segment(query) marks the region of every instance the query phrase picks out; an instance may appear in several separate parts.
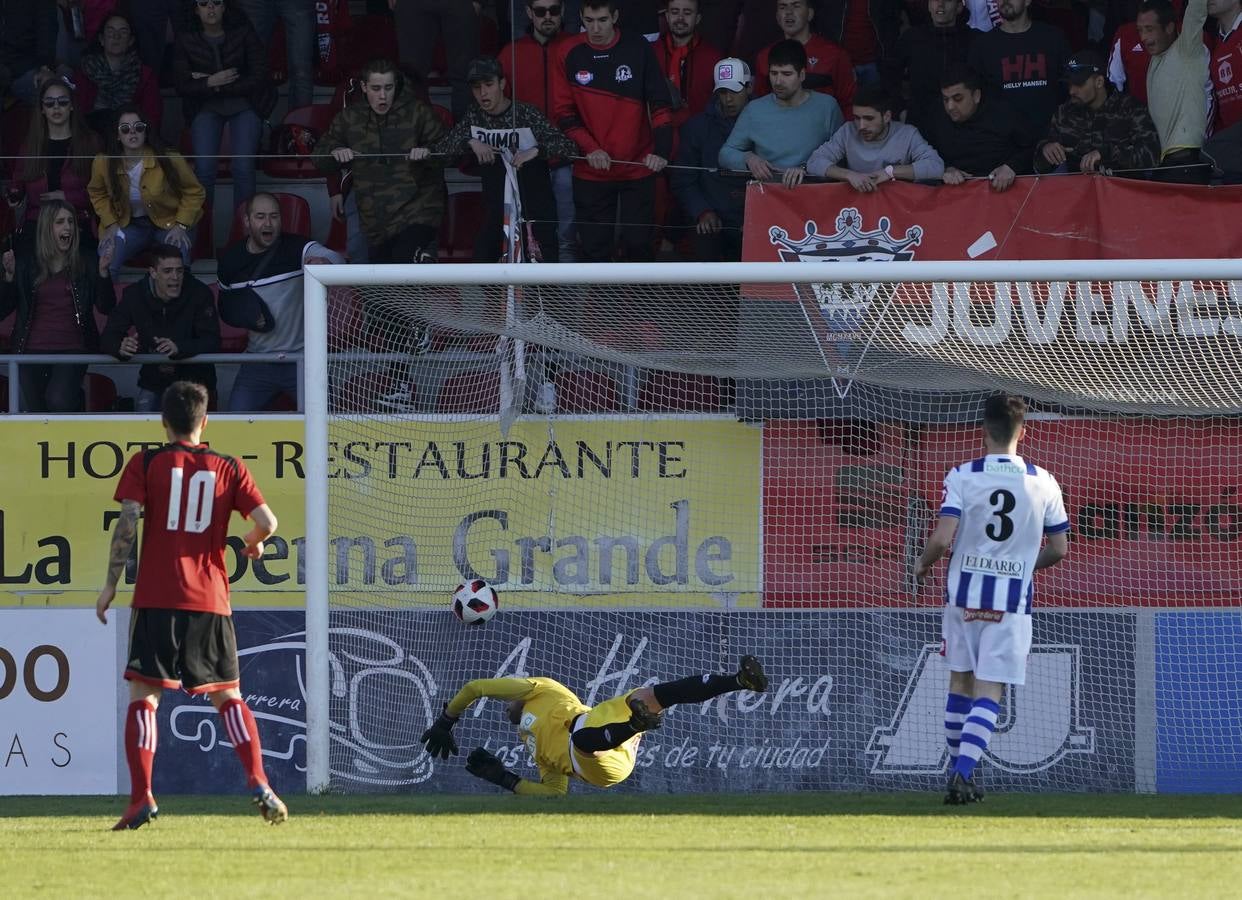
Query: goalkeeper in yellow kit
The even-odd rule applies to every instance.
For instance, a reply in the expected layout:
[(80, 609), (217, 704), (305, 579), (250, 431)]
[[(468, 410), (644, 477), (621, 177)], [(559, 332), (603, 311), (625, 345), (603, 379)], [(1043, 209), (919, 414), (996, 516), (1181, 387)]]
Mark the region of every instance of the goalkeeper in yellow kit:
[(661, 727), (664, 709), (680, 703), (701, 703), (728, 692), (743, 690), (764, 692), (769, 682), (758, 659), (744, 655), (735, 674), (694, 676), (633, 690), (592, 707), (586, 706), (573, 692), (555, 680), (541, 677), (481, 679), (468, 682), (447, 704), (438, 719), (420, 738), (429, 754), (445, 759), (459, 751), (452, 730), (462, 713), (481, 696), (507, 701), (507, 715), (540, 771), (540, 782), (526, 780), (505, 768), (500, 759), (481, 746), (474, 749), (467, 758), (466, 770), (475, 776), (520, 795), (553, 796), (566, 794), (571, 776), (597, 787), (608, 788), (626, 779), (634, 769), (641, 733)]

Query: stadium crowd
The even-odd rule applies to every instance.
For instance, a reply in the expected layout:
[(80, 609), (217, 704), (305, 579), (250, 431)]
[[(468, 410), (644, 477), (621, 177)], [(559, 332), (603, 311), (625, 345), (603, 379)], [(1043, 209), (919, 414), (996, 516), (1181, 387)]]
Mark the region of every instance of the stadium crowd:
[[(0, 227), (5, 242), (0, 331), (11, 353), (153, 355), (173, 360), (225, 350), (294, 354), (301, 352), (300, 267), (306, 262), (496, 262), (506, 251), (505, 202), (521, 199), (525, 254), (546, 261), (739, 260), (745, 185), (755, 179), (795, 188), (807, 178), (839, 180), (867, 193), (893, 179), (954, 186), (979, 177), (1004, 192), (1022, 175), (1081, 172), (1191, 184), (1242, 183), (1242, 0), (509, 0), (46, 0), (0, 0), (0, 131), (8, 177)], [(119, 407), (113, 394), (93, 401), (84, 365), (21, 366), (21, 412), (68, 412)], [(245, 365), (218, 406), (235, 412), (287, 407), (298, 386), (292, 362)], [(175, 366), (144, 362), (132, 408), (151, 411), (174, 371), (216, 390), (214, 365)], [(226, 246), (213, 242), (217, 222), (232, 226)], [(422, 333), (393, 351), (427, 349)], [(312, 206), (332, 221), (314, 228)]]

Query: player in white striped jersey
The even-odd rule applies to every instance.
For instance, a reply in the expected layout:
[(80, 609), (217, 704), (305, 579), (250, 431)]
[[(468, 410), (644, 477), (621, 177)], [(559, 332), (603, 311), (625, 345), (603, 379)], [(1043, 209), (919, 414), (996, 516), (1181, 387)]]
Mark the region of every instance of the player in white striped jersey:
[(915, 567), (920, 584), (936, 562), (951, 548), (943, 626), (943, 651), (950, 671), (945, 727), (951, 765), (945, 803), (962, 804), (983, 799), (972, 776), (995, 728), (1006, 683), (1022, 686), (1032, 639), (1031, 613), (1034, 571), (1057, 564), (1067, 553), (1069, 524), (1059, 486), (1051, 474), (1017, 455), (1017, 444), (1023, 435), (1026, 404), (1021, 398), (995, 395), (985, 403), (983, 429), (986, 456), (954, 467), (946, 476), (939, 521)]

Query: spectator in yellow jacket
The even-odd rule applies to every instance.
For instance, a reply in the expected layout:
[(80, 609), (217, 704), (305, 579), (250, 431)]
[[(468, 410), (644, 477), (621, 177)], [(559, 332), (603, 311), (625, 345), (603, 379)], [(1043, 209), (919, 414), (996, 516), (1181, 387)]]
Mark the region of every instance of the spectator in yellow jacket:
[(165, 243), (178, 247), (185, 263), (189, 265), (193, 230), (203, 213), (205, 191), (180, 153), (165, 149), (136, 108), (126, 107), (119, 110), (117, 126), (109, 136), (106, 151), (94, 159), (88, 190), (92, 205), (100, 221), (100, 255), (111, 254), (111, 272), (114, 277), (125, 262), (154, 244)]

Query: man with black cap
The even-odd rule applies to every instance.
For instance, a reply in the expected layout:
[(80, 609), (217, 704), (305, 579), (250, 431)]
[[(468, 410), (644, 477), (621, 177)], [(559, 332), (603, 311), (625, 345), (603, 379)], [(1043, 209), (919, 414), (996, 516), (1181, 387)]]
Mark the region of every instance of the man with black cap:
[(676, 170), (670, 175), (671, 189), (686, 214), (696, 225), (693, 241), (695, 260), (705, 262), (741, 260), (743, 218), (747, 178), (739, 176), (730, 176), (717, 171), (719, 153), (751, 95), (753, 80), (749, 67), (739, 58), (726, 58), (718, 61), (714, 68), (714, 95), (706, 110), (688, 120), (681, 128)]
[(1104, 58), (1096, 51), (1084, 50), (1070, 57), (1063, 73), (1071, 98), (1056, 110), (1046, 139), (1037, 144), (1034, 161), (1036, 173), (1045, 173), (1055, 170), (1090, 173), (1106, 170), (1140, 170), (1154, 166), (1159, 158), (1160, 145), (1158, 134), (1145, 106), (1127, 94), (1109, 92)]
[(490, 56), (471, 60), (466, 74), (474, 102), (452, 130), (431, 148), (432, 152), (457, 158), (467, 154), (483, 180), (484, 220), (475, 241), (474, 262), (499, 262), (504, 239), (504, 214), (507, 174), (505, 160), (515, 169), (523, 220), (529, 221), (544, 262), (558, 262), (557, 209), (551, 186), (548, 157), (569, 158), (577, 154), (576, 144), (554, 127), (534, 105), (510, 100), (505, 93), (507, 85), (500, 62)]

